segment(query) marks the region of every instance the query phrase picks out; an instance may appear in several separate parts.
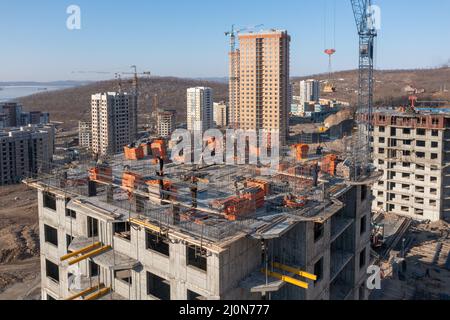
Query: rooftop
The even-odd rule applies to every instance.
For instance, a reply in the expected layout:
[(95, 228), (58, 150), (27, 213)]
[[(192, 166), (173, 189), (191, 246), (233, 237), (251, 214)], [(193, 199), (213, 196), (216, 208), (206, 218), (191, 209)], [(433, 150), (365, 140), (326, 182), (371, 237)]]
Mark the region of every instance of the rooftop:
[[(91, 169), (100, 167), (93, 161), (85, 161), (73, 164), (69, 167), (56, 168), (48, 175), (26, 181), (28, 185), (43, 190), (48, 190), (65, 197), (70, 197), (69, 208), (89, 214), (95, 213), (110, 221), (135, 221), (143, 224), (147, 223), (167, 232), (208, 242), (217, 248), (226, 244), (228, 240), (247, 235), (260, 239), (269, 239), (278, 237), (300, 222), (309, 221), (324, 222), (344, 206), (338, 199), (351, 186), (343, 178), (323, 172), (315, 186), (312, 169), (315, 164), (324, 160), (320, 156), (310, 155), (302, 160), (287, 158), (283, 160), (278, 171), (266, 176), (261, 169), (253, 165), (222, 165), (201, 166), (169, 164), (165, 165), (163, 178), (158, 175), (159, 167), (151, 158), (135, 161), (125, 160), (122, 154), (108, 159), (109, 173), (96, 172), (95, 180), (98, 186), (95, 195), (88, 193), (88, 181), (93, 179)], [(164, 188), (159, 188), (162, 183)]]

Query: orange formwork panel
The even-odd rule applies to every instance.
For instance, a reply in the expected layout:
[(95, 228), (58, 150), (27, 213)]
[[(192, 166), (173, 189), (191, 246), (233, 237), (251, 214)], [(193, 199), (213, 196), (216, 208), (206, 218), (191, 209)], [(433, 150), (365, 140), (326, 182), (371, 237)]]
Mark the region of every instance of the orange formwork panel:
[(143, 159), (145, 155), (144, 153), (144, 149), (141, 144), (141, 146), (137, 147), (133, 147), (125, 146), (124, 149), (125, 159), (128, 160), (139, 160)]
[(91, 181), (95, 181), (107, 183), (112, 183), (113, 178), (112, 177), (112, 168), (108, 166), (104, 165), (105, 166), (99, 166), (89, 169), (89, 178)]
[(308, 158), (309, 148), (310, 147), (306, 144), (299, 144), (292, 146), (293, 151), (294, 150), (296, 156), (296, 160), (298, 161), (303, 160)]
[(321, 163), (321, 171), (329, 174), (333, 176), (335, 175), (337, 166), (337, 156), (333, 154), (332, 154), (325, 156)]
[(265, 194), (265, 196), (269, 195), (270, 191), (270, 186), (269, 182), (263, 180), (255, 179), (250, 179), (248, 180), (247, 181), (247, 186), (251, 187), (255, 187), (259, 188), (263, 190)]
[(154, 158), (159, 157), (164, 158), (162, 159), (167, 159), (166, 144), (164, 140), (160, 139), (159, 140), (155, 140), (152, 142), (150, 147), (151, 147), (152, 154)]
[(124, 172), (122, 178), (122, 187), (128, 190), (129, 191), (134, 190), (137, 186), (142, 180), (142, 178), (140, 175), (130, 172)]

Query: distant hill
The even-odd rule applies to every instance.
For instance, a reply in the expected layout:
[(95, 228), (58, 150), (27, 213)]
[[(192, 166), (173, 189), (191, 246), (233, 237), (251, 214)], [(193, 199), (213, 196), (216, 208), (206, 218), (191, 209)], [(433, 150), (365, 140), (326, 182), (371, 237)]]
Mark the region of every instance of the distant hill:
[[(72, 129), (78, 126), (78, 120), (89, 119), (90, 115), (90, 99), (91, 95), (97, 93), (117, 90), (117, 83), (115, 80), (97, 82), (87, 85), (51, 92), (45, 92), (18, 99), (23, 105), (26, 110), (41, 110), (50, 112), (52, 120), (64, 122), (63, 128), (67, 129)], [(185, 121), (186, 115), (186, 92), (187, 88), (198, 86), (206, 86), (211, 87), (214, 91), (214, 99), (218, 101), (227, 99), (228, 87), (226, 83), (215, 82), (200, 80), (184, 79), (168, 77), (154, 77), (156, 78), (141, 79), (140, 84), (139, 114), (149, 114), (152, 109), (152, 98), (155, 93), (159, 96), (159, 107), (174, 109), (177, 111), (177, 120), (180, 122)], [(124, 91), (131, 91), (131, 80), (123, 79), (122, 86)], [(144, 119), (141, 116), (140, 121)]]
[[(450, 100), (450, 92), (442, 92), (445, 86), (450, 91), (450, 67), (436, 69), (375, 71), (375, 78), (376, 82), (375, 89), (375, 102), (377, 106), (394, 106), (407, 103), (409, 94), (403, 89), (409, 86), (425, 91), (418, 95), (419, 100)], [(39, 110), (51, 112), (51, 120), (64, 122), (63, 126), (67, 129), (76, 128), (78, 120), (89, 118), (90, 104), (90, 96), (95, 93), (116, 90), (118, 84), (113, 80), (93, 83), (83, 86), (52, 92), (45, 92), (18, 99), (27, 110)], [(160, 107), (173, 109), (177, 110), (177, 120), (185, 123), (186, 111), (186, 89), (195, 86), (208, 86), (214, 88), (214, 101), (228, 100), (228, 87), (225, 79), (217, 79), (213, 81), (193, 79), (184, 79), (168, 77), (156, 77), (148, 79), (142, 79), (140, 84), (141, 92), (138, 111), (142, 114), (149, 114), (151, 110), (152, 96), (158, 94)], [(357, 70), (335, 72), (333, 76), (338, 91), (332, 95), (323, 94), (323, 98), (335, 98), (353, 103), (357, 103), (357, 84), (358, 74)], [(328, 75), (320, 74), (306, 77), (297, 77), (292, 79), (297, 82), (302, 79), (315, 78), (324, 81)], [(129, 91), (131, 87), (131, 80), (123, 80), (123, 89)], [(294, 95), (297, 91), (297, 84), (294, 84)]]
[[(450, 100), (450, 92), (443, 92), (445, 87), (450, 91), (450, 68), (444, 67), (435, 69), (399, 70), (379, 70), (375, 71), (375, 77), (374, 100), (376, 106), (389, 106), (407, 103), (409, 94), (404, 89), (409, 86), (425, 92), (418, 94), (419, 100)], [(336, 98), (340, 100), (348, 101), (353, 104), (357, 102), (357, 96), (356, 92), (358, 85), (358, 70), (351, 70), (349, 71), (343, 71), (334, 73), (332, 78), (338, 92), (332, 94), (321, 94), (325, 98)], [(301, 80), (313, 78), (324, 81), (328, 78), (328, 74), (320, 74), (306, 77), (298, 77), (293, 80)], [(294, 86), (294, 93), (296, 89), (298, 86)]]

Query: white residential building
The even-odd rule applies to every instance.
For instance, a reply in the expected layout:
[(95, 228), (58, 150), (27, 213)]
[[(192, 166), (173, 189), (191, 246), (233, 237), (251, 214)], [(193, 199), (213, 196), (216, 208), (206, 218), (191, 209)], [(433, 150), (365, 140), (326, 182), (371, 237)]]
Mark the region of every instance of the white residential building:
[(89, 149), (93, 148), (92, 147), (92, 123), (89, 121), (79, 121), (79, 145), (84, 148)]
[(209, 129), (213, 128), (213, 92), (211, 88), (205, 87), (187, 88), (187, 126), (188, 130), (193, 131), (199, 131), (203, 132)]
[(173, 132), (175, 128), (175, 119), (176, 111), (174, 110), (165, 110), (163, 111), (159, 111), (157, 114), (157, 129), (158, 135), (164, 138), (166, 138), (170, 137)]
[(319, 81), (312, 79), (308, 79), (310, 80), (305, 80), (300, 82), (300, 99), (299, 104), (303, 106), (305, 103), (312, 102), (319, 102), (320, 96), (320, 85)]
[(136, 139), (137, 127), (136, 119), (137, 109), (134, 95), (123, 93), (110, 92), (106, 93), (99, 93), (92, 96), (91, 105), (92, 127), (92, 151), (100, 155), (123, 153), (123, 147), (130, 144)]
[(214, 115), (214, 123), (216, 127), (220, 127), (225, 128), (228, 124), (228, 107), (226, 103), (222, 101), (223, 102), (214, 103), (213, 111)]

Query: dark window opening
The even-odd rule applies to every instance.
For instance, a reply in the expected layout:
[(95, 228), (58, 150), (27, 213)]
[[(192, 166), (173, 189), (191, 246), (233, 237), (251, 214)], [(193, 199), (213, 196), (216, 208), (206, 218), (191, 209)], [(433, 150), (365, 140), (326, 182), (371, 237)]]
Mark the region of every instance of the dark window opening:
[(94, 237), (98, 237), (98, 220), (94, 218), (90, 217), (88, 217), (87, 220), (88, 236), (89, 238)]
[(120, 222), (118, 223), (114, 223), (113, 226), (115, 236), (117, 236), (126, 240), (131, 240), (130, 222)]
[(361, 235), (365, 233), (367, 229), (367, 216), (365, 216), (361, 218), (360, 235), (361, 233)]
[(48, 260), (46, 260), (46, 276), (54, 281), (59, 283), (59, 269), (58, 265), (55, 264)]
[(132, 281), (131, 270), (116, 270), (115, 272), (114, 270), (114, 275), (115, 279), (118, 279), (130, 285), (132, 284)]
[(76, 219), (76, 212), (72, 210), (68, 209), (66, 209), (65, 214), (66, 217), (69, 217), (73, 219)]
[(55, 246), (58, 246), (58, 236), (57, 229), (54, 228), (47, 225), (44, 225), (44, 232), (45, 242), (52, 244)]
[(323, 258), (321, 258), (314, 266), (314, 275), (318, 276), (317, 277), (317, 281), (316, 279), (315, 284), (319, 283), (323, 278)]
[(187, 247), (187, 265), (193, 266), (197, 268), (202, 270), (207, 271), (207, 259), (206, 259), (204, 250), (201, 249), (196, 247), (195, 248), (191, 247)]
[(198, 294), (190, 290), (187, 290), (187, 299), (188, 301), (199, 300), (203, 300), (201, 295)]
[(366, 249), (365, 249), (360, 253), (359, 266), (360, 264), (360, 269), (364, 268), (364, 267), (366, 264)]
[(320, 223), (314, 223), (314, 241), (316, 242), (322, 238), (324, 234), (324, 224)]
[(361, 201), (365, 201), (367, 197), (368, 192), (367, 191), (368, 187), (367, 189), (367, 185), (366, 187), (365, 185), (361, 187)]
[(47, 293), (47, 300), (50, 301), (55, 300), (57, 299), (53, 297)]
[(99, 265), (98, 265), (94, 262), (93, 261), (89, 261), (89, 273), (91, 277), (94, 277), (99, 276), (99, 272), (100, 270)]
[(46, 192), (44, 192), (43, 195), (43, 203), (44, 207), (50, 209), (54, 211), (56, 211), (56, 196), (53, 194)]
[(161, 300), (170, 300), (170, 282), (149, 272), (147, 272), (147, 295), (151, 295)]
[(419, 140), (419, 141), (416, 142), (416, 145), (419, 147), (425, 147), (426, 146), (426, 142), (424, 141)]
[(168, 240), (163, 237), (159, 235), (157, 235), (148, 230), (146, 230), (146, 249), (158, 252), (166, 256), (169, 256), (169, 244)]

